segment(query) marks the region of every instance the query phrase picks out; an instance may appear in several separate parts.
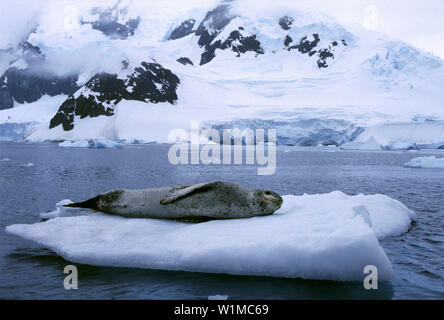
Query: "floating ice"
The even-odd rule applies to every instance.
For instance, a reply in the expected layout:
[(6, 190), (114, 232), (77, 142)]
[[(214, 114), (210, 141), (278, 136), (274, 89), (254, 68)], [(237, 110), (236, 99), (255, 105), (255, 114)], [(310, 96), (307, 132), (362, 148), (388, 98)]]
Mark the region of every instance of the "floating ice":
[(214, 296), (210, 296), (209, 295), (208, 300), (227, 300), (229, 296), (227, 295), (212, 295)]
[(350, 196), (338, 191), (329, 194), (296, 196), (292, 195), (285, 196), (282, 208), (273, 215), (248, 219), (213, 221), (201, 223), (189, 223), (165, 220), (145, 219), (130, 219), (84, 210), (79, 212), (90, 212), (87, 216), (57, 217), (46, 222), (29, 225), (13, 225), (6, 228), (7, 232), (36, 242), (54, 251), (66, 259), (74, 262), (100, 266), (132, 267), (153, 269), (216, 273), (346, 281), (362, 281), (364, 266), (377, 265), (380, 281), (391, 280), (393, 276), (392, 266), (377, 239), (384, 237), (398, 235), (408, 230), (414, 213), (397, 201), (382, 195), (366, 196)]
[(394, 123), (378, 125), (367, 128), (353, 143), (357, 144), (361, 143), (365, 144), (371, 142), (374, 146), (379, 145), (388, 150), (415, 150), (429, 148), (435, 149), (440, 147), (444, 138), (444, 123), (437, 121), (422, 121), (424, 122), (404, 123)]
[(74, 148), (90, 148), (91, 146), (91, 144), (86, 140), (81, 140), (79, 141), (66, 141), (59, 143), (59, 147)]
[(26, 164), (22, 164), (19, 166), (24, 168), (27, 167), (32, 167), (36, 164), (32, 163), (28, 163)]
[(56, 204), (56, 210), (48, 213), (43, 213), (39, 216), (43, 219), (52, 219), (57, 217), (66, 216), (71, 216), (73, 215), (69, 213), (74, 213), (74, 215), (78, 215), (78, 210), (74, 210), (70, 208), (63, 206), (65, 205), (73, 203), (71, 200), (67, 199), (61, 201)]
[(110, 140), (80, 140), (78, 141), (65, 141), (61, 143), (59, 143), (59, 147), (74, 148), (96, 148), (100, 149), (109, 148), (120, 149), (124, 147), (120, 144)]
[(4, 158), (0, 160), (0, 162), (4, 162), (12, 160), (9, 158)]
[(391, 143), (388, 145), (381, 147), (385, 150), (397, 151), (406, 150), (420, 150), (419, 146), (415, 143), (409, 142), (394, 142), (396, 143)]
[(434, 156), (430, 156), (432, 157), (420, 157), (413, 159), (409, 162), (403, 165), (406, 167), (417, 168), (429, 168), (440, 169), (444, 169), (444, 158), (437, 158)]
[(110, 140), (96, 140), (94, 146), (96, 148), (101, 149), (106, 148), (121, 149), (124, 147), (120, 144)]

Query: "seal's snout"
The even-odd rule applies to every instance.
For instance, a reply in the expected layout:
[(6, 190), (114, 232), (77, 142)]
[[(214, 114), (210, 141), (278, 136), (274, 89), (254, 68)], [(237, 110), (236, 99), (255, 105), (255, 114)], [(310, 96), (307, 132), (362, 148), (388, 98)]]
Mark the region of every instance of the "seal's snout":
[(270, 191), (265, 191), (264, 194), (264, 200), (268, 202), (270, 202), (279, 206), (279, 207), (281, 206), (283, 201), (282, 197), (278, 194), (274, 192)]
[(281, 196), (275, 192), (267, 190), (259, 190), (259, 192), (261, 196), (261, 201), (263, 210), (265, 215), (272, 214), (276, 211), (282, 206), (283, 200)]

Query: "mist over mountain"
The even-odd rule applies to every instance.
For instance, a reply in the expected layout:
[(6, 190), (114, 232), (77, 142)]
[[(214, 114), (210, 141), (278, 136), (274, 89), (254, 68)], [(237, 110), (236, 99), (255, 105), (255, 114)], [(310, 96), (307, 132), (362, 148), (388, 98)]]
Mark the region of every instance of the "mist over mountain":
[[(52, 2), (30, 8), (26, 22), (12, 36), (2, 38), (0, 56), (0, 125), (0, 136), (9, 139), (11, 125), (19, 127), (22, 133), (14, 138), (32, 141), (89, 139), (104, 138), (122, 141), (167, 141), (169, 129), (187, 128), (192, 120), (199, 120), (205, 127), (222, 128), (278, 128), (278, 143), (292, 145), (344, 145), (354, 142), (360, 147), (375, 145), (383, 148), (395, 142), (408, 142), (427, 147), (444, 145), (444, 93), (444, 64), (441, 58), (407, 43), (356, 24), (343, 23), (328, 15), (318, 3), (305, 1), (290, 5), (282, 2), (235, 0), (180, 3), (176, 2), (108, 0), (94, 2), (80, 1), (74, 5), (61, 2)], [(425, 124), (435, 126), (434, 134), (413, 133), (408, 128), (389, 137), (364, 136), (372, 127), (389, 123)]]

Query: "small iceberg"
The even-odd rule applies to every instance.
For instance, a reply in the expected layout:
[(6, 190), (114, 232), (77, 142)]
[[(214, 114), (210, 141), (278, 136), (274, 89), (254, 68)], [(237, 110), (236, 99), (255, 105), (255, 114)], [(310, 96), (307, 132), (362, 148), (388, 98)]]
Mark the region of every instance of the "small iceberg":
[(9, 158), (4, 158), (0, 160), (0, 162), (4, 162), (12, 160)]
[(128, 267), (164, 270), (231, 274), (343, 281), (362, 281), (364, 266), (371, 265), (377, 266), (380, 281), (392, 280), (394, 275), (391, 264), (379, 242), (383, 237), (399, 235), (408, 231), (415, 214), (400, 202), (383, 195), (363, 195), (351, 196), (338, 191), (327, 194), (295, 196), (289, 195), (283, 197), (284, 201), (281, 209), (271, 216), (229, 220), (217, 220), (200, 223), (191, 223), (154, 219), (131, 219), (80, 209), (81, 216), (67, 216), (60, 203), (49, 221), (32, 224), (22, 224), (7, 226), (6, 232), (36, 242), (72, 262), (101, 266)]
[(103, 149), (107, 148), (114, 149), (122, 149), (123, 145), (119, 143), (115, 142), (111, 140), (80, 140), (78, 141), (65, 141), (61, 143), (59, 143), (59, 147), (72, 148), (92, 148)]
[(209, 296), (208, 299), (209, 300), (218, 300), (220, 301), (227, 300), (229, 296), (227, 295), (211, 295), (213, 296)]
[(416, 168), (423, 168), (440, 169), (444, 169), (444, 158), (436, 158), (436, 156), (431, 156), (429, 157), (420, 157), (413, 159), (409, 162), (404, 164), (405, 167)]
[(419, 146), (415, 143), (409, 142), (394, 142), (396, 143), (391, 143), (387, 145), (382, 147), (384, 150), (397, 151), (407, 151), (416, 150), (416, 151), (420, 150)]
[(26, 164), (22, 164), (19, 166), (25, 168), (29, 167), (32, 167), (36, 164), (32, 163), (28, 163)]

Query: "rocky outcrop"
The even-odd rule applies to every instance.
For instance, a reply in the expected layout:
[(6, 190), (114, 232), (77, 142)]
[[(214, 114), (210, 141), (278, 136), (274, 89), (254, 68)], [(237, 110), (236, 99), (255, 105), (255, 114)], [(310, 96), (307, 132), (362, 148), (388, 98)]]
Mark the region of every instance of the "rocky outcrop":
[(257, 54), (255, 55), (264, 54), (264, 51), (261, 47), (260, 42), (256, 39), (256, 35), (244, 35), (243, 33), (245, 32), (243, 28), (239, 28), (239, 30), (232, 31), (227, 39), (222, 42), (221, 40), (217, 40), (206, 48), (206, 51), (202, 54), (201, 58), (200, 65), (204, 65), (214, 59), (216, 55), (215, 53), (216, 49), (227, 50), (225, 49), (230, 49), (235, 52), (237, 57), (239, 57), (243, 54), (250, 51)]
[(78, 88), (77, 83), (78, 75), (59, 75), (44, 68), (45, 57), (41, 52), (39, 48), (25, 41), (20, 47), (16, 55), (16, 58), (11, 61), (11, 66), (0, 77), (0, 109), (12, 108), (15, 100), (19, 104), (35, 102), (45, 95), (53, 96), (61, 94), (73, 94)]
[(21, 104), (26, 103), (34, 102), (40, 99), (44, 95), (54, 96), (61, 94), (72, 94), (78, 88), (76, 84), (77, 79), (77, 75), (59, 76), (53, 73), (46, 73), (42, 74), (36, 73), (29, 69), (20, 69), (13, 67), (8, 69), (0, 79), (0, 83), (2, 83), (2, 87), (1, 91), (5, 95), (6, 99), (12, 99)]
[(292, 23), (293, 25), (294, 20), (293, 18), (288, 16), (284, 16), (279, 19), (279, 22), (278, 22), (282, 29), (287, 31), (291, 29)]
[(14, 101), (10, 93), (6, 83), (4, 80), (4, 78), (0, 78), (0, 110), (12, 108), (14, 104)]
[(86, 117), (111, 116), (114, 115), (114, 106), (123, 100), (135, 100), (150, 103), (168, 102), (172, 104), (178, 99), (176, 91), (180, 81), (178, 77), (169, 70), (164, 68), (159, 63), (151, 63), (143, 62), (140, 66), (136, 68), (132, 74), (123, 79), (114, 74), (100, 73), (91, 78), (81, 89), (71, 96), (62, 104), (57, 113), (51, 120), (50, 125), (50, 129), (62, 125), (65, 131), (71, 131), (74, 127), (74, 117), (78, 116), (82, 119)]
[(235, 17), (230, 11), (230, 4), (222, 4), (207, 13), (205, 17), (195, 32), (195, 36), (199, 37), (198, 44), (200, 47), (204, 47), (206, 48), (211, 45), (212, 42), (220, 33)]
[(230, 12), (230, 4), (222, 4), (213, 10), (209, 11), (197, 29), (195, 35), (199, 37), (198, 44), (199, 46), (204, 48), (204, 52), (201, 55), (200, 65), (206, 64), (213, 60), (216, 56), (215, 51), (218, 49), (222, 50), (231, 49), (239, 57), (243, 54), (250, 51), (259, 54), (263, 54), (264, 52), (259, 41), (257, 40), (256, 35), (251, 35), (242, 27), (232, 31), (226, 39), (221, 39), (214, 41), (222, 31), (236, 16)]
[[(237, 58), (248, 52), (253, 52), (257, 56), (265, 53), (256, 34), (250, 33), (242, 26), (237, 25), (234, 29), (233, 24), (229, 24), (238, 16), (231, 12), (231, 6), (229, 1), (223, 1), (219, 6), (208, 12), (200, 23), (196, 30), (194, 30), (196, 19), (190, 19), (186, 20), (171, 33), (168, 40), (173, 40), (181, 38), (193, 33), (198, 38), (197, 43), (204, 50), (201, 54), (200, 65), (204, 65), (212, 61), (216, 56), (217, 50), (230, 50), (236, 53)], [(313, 33), (310, 40), (309, 36), (305, 36), (296, 42), (288, 33), (284, 40), (284, 48), (289, 51), (296, 50), (301, 54), (307, 54), (316, 59), (316, 64), (319, 69), (328, 68), (329, 62), (335, 58), (335, 48), (341, 45), (347, 46), (346, 40), (334, 40), (327, 46), (321, 44), (321, 40), (318, 33)], [(293, 28), (294, 18), (289, 16), (283, 16), (277, 22), (283, 30), (288, 31)], [(190, 62), (181, 59), (177, 60), (184, 65)], [(233, 28), (228, 34), (226, 28)], [(221, 37), (222, 31), (224, 35), (229, 34), (228, 36)]]
[(139, 18), (129, 18), (123, 23), (119, 22), (118, 16), (122, 14), (122, 10), (118, 10), (116, 6), (108, 9), (94, 8), (91, 13), (100, 17), (97, 20), (93, 21), (82, 20), (82, 24), (90, 24), (93, 29), (100, 31), (107, 36), (113, 39), (126, 39), (133, 35), (139, 24), (140, 20)]
[(205, 49), (201, 56), (200, 66), (208, 63), (215, 58), (215, 51), (218, 49), (224, 50), (229, 49), (236, 53), (237, 57), (246, 52), (251, 51), (257, 54), (263, 54), (264, 52), (260, 44), (255, 35), (248, 34), (243, 27), (239, 27), (237, 30), (233, 30), (226, 39), (221, 39), (214, 41), (224, 29), (236, 16), (230, 12), (230, 4), (223, 3), (214, 9), (208, 12), (203, 20), (195, 32), (195, 36), (199, 37), (198, 41), (198, 45)]
[(186, 57), (182, 57), (178, 59), (177, 58), (177, 62), (178, 62), (184, 65), (194, 65), (192, 61), (188, 58)]
[[(308, 36), (304, 36), (297, 44), (289, 46), (292, 42), (293, 44), (293, 40), (288, 34), (284, 42), (284, 44), (288, 51), (295, 50), (302, 54), (307, 54), (311, 57), (312, 56), (318, 57), (316, 62), (319, 69), (326, 68), (328, 67), (327, 59), (334, 59), (334, 47), (339, 46), (338, 41), (334, 41), (326, 48), (320, 48), (319, 45), (321, 39), (317, 33), (312, 34), (313, 40), (308, 40)], [(347, 46), (345, 39), (340, 42), (345, 46)]]
[(187, 36), (193, 33), (194, 32), (194, 28), (196, 21), (195, 19), (190, 19), (183, 21), (182, 24), (173, 30), (168, 39), (170, 40), (174, 40), (182, 38)]

